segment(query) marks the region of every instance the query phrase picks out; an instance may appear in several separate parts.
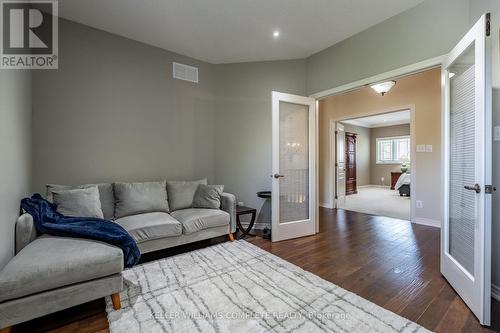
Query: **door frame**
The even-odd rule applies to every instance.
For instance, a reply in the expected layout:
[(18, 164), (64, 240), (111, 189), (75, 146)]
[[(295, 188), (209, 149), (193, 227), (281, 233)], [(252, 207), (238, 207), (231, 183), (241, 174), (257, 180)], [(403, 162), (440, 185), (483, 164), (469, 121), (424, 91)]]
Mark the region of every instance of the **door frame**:
[(348, 116), (330, 120), (330, 148), (329, 150), (330, 154), (329, 158), (330, 164), (329, 172), (331, 181), (329, 185), (332, 194), (328, 209), (329, 208), (337, 208), (337, 201), (334, 194), (336, 186), (335, 165), (336, 148), (335, 141), (335, 134), (336, 124), (343, 121), (353, 119), (369, 116), (377, 115), (401, 111), (410, 110), (410, 120), (411, 156), (414, 156), (410, 160), (411, 179), (410, 196), (410, 220), (412, 223), (423, 224), (416, 221), (415, 217), (416, 205), (416, 190), (417, 186), (416, 181), (417, 170), (415, 157), (417, 152), (416, 153), (415, 126), (415, 104), (406, 105), (379, 110), (370, 111), (357, 115), (353, 118)]

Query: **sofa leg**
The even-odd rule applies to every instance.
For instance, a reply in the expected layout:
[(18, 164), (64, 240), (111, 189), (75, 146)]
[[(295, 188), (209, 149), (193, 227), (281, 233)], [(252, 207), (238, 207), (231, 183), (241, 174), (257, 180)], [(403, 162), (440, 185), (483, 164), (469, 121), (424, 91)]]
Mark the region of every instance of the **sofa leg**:
[(7, 327), (0, 329), (0, 333), (10, 333), (12, 330), (12, 326), (8, 326), (10, 327)]
[[(118, 293), (114, 293), (116, 294), (112, 294), (111, 297), (114, 310), (119, 310), (121, 309), (121, 305), (120, 294)], [(0, 333), (4, 333), (2, 332), (0, 332)]]
[(230, 231), (228, 235), (229, 241), (233, 242), (231, 241), (234, 241), (234, 237), (232, 233)]

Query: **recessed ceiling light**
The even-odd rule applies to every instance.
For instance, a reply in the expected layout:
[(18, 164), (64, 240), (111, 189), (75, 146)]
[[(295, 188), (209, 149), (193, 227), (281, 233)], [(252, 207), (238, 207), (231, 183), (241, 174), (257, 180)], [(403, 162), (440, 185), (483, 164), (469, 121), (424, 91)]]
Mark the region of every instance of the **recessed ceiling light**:
[(274, 38), (278, 38), (280, 36), (280, 32), (278, 30), (274, 30), (276, 31), (273, 31), (273, 36)]

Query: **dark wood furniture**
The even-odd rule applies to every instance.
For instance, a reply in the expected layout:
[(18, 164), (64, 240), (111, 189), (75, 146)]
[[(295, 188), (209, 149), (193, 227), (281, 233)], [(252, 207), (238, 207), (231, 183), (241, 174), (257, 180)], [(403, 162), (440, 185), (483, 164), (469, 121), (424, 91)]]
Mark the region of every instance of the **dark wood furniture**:
[(356, 163), (356, 140), (357, 134), (353, 133), (345, 132), (345, 169), (345, 181), (346, 187), (345, 189), (346, 195), (357, 194), (357, 186)]
[[(242, 233), (238, 237), (239, 240), (247, 235), (251, 236), (255, 236), (255, 234), (251, 234), (250, 232), (253, 227), (255, 223), (256, 215), (256, 210), (257, 209), (244, 206), (239, 206), (239, 204), (236, 208), (236, 220), (237, 226), (239, 230)], [(247, 214), (251, 214), (251, 219), (249, 224), (247, 228), (246, 229), (241, 225), (240, 216), (245, 215)]]
[(398, 180), (402, 173), (403, 172), (391, 172), (391, 183), (390, 188), (391, 190), (395, 190), (395, 186)]

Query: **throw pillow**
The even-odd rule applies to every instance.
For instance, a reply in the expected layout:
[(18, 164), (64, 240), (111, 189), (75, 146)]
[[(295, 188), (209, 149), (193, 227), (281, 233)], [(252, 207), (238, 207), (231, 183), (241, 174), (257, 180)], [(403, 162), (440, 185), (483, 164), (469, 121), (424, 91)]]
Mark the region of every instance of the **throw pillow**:
[(48, 201), (53, 202), (52, 191), (89, 188), (97, 186), (99, 193), (100, 200), (104, 218), (110, 220), (114, 219), (114, 210), (115, 202), (113, 190), (113, 185), (110, 183), (100, 183), (98, 184), (88, 184), (76, 186), (49, 184), (46, 185), (46, 197)]
[(79, 189), (57, 190), (52, 191), (53, 203), (57, 205), (57, 212), (65, 216), (74, 217), (104, 218), (99, 197), (99, 191), (97, 187), (87, 187), (89, 188)]
[(116, 218), (144, 213), (155, 212), (169, 212), (169, 207), (167, 198), (166, 181), (161, 181), (157, 182), (129, 183), (114, 183), (115, 203), (115, 214)]
[(207, 179), (201, 179), (203, 180), (191, 181), (167, 181), (167, 188), (169, 204), (171, 211), (179, 210), (182, 209), (191, 208), (193, 203), (194, 195), (197, 189), (199, 184), (207, 184)]
[(216, 209), (220, 209), (221, 205), (221, 196), (224, 189), (224, 185), (208, 185), (200, 184), (197, 189), (195, 193), (192, 206), (195, 208), (203, 208)]

